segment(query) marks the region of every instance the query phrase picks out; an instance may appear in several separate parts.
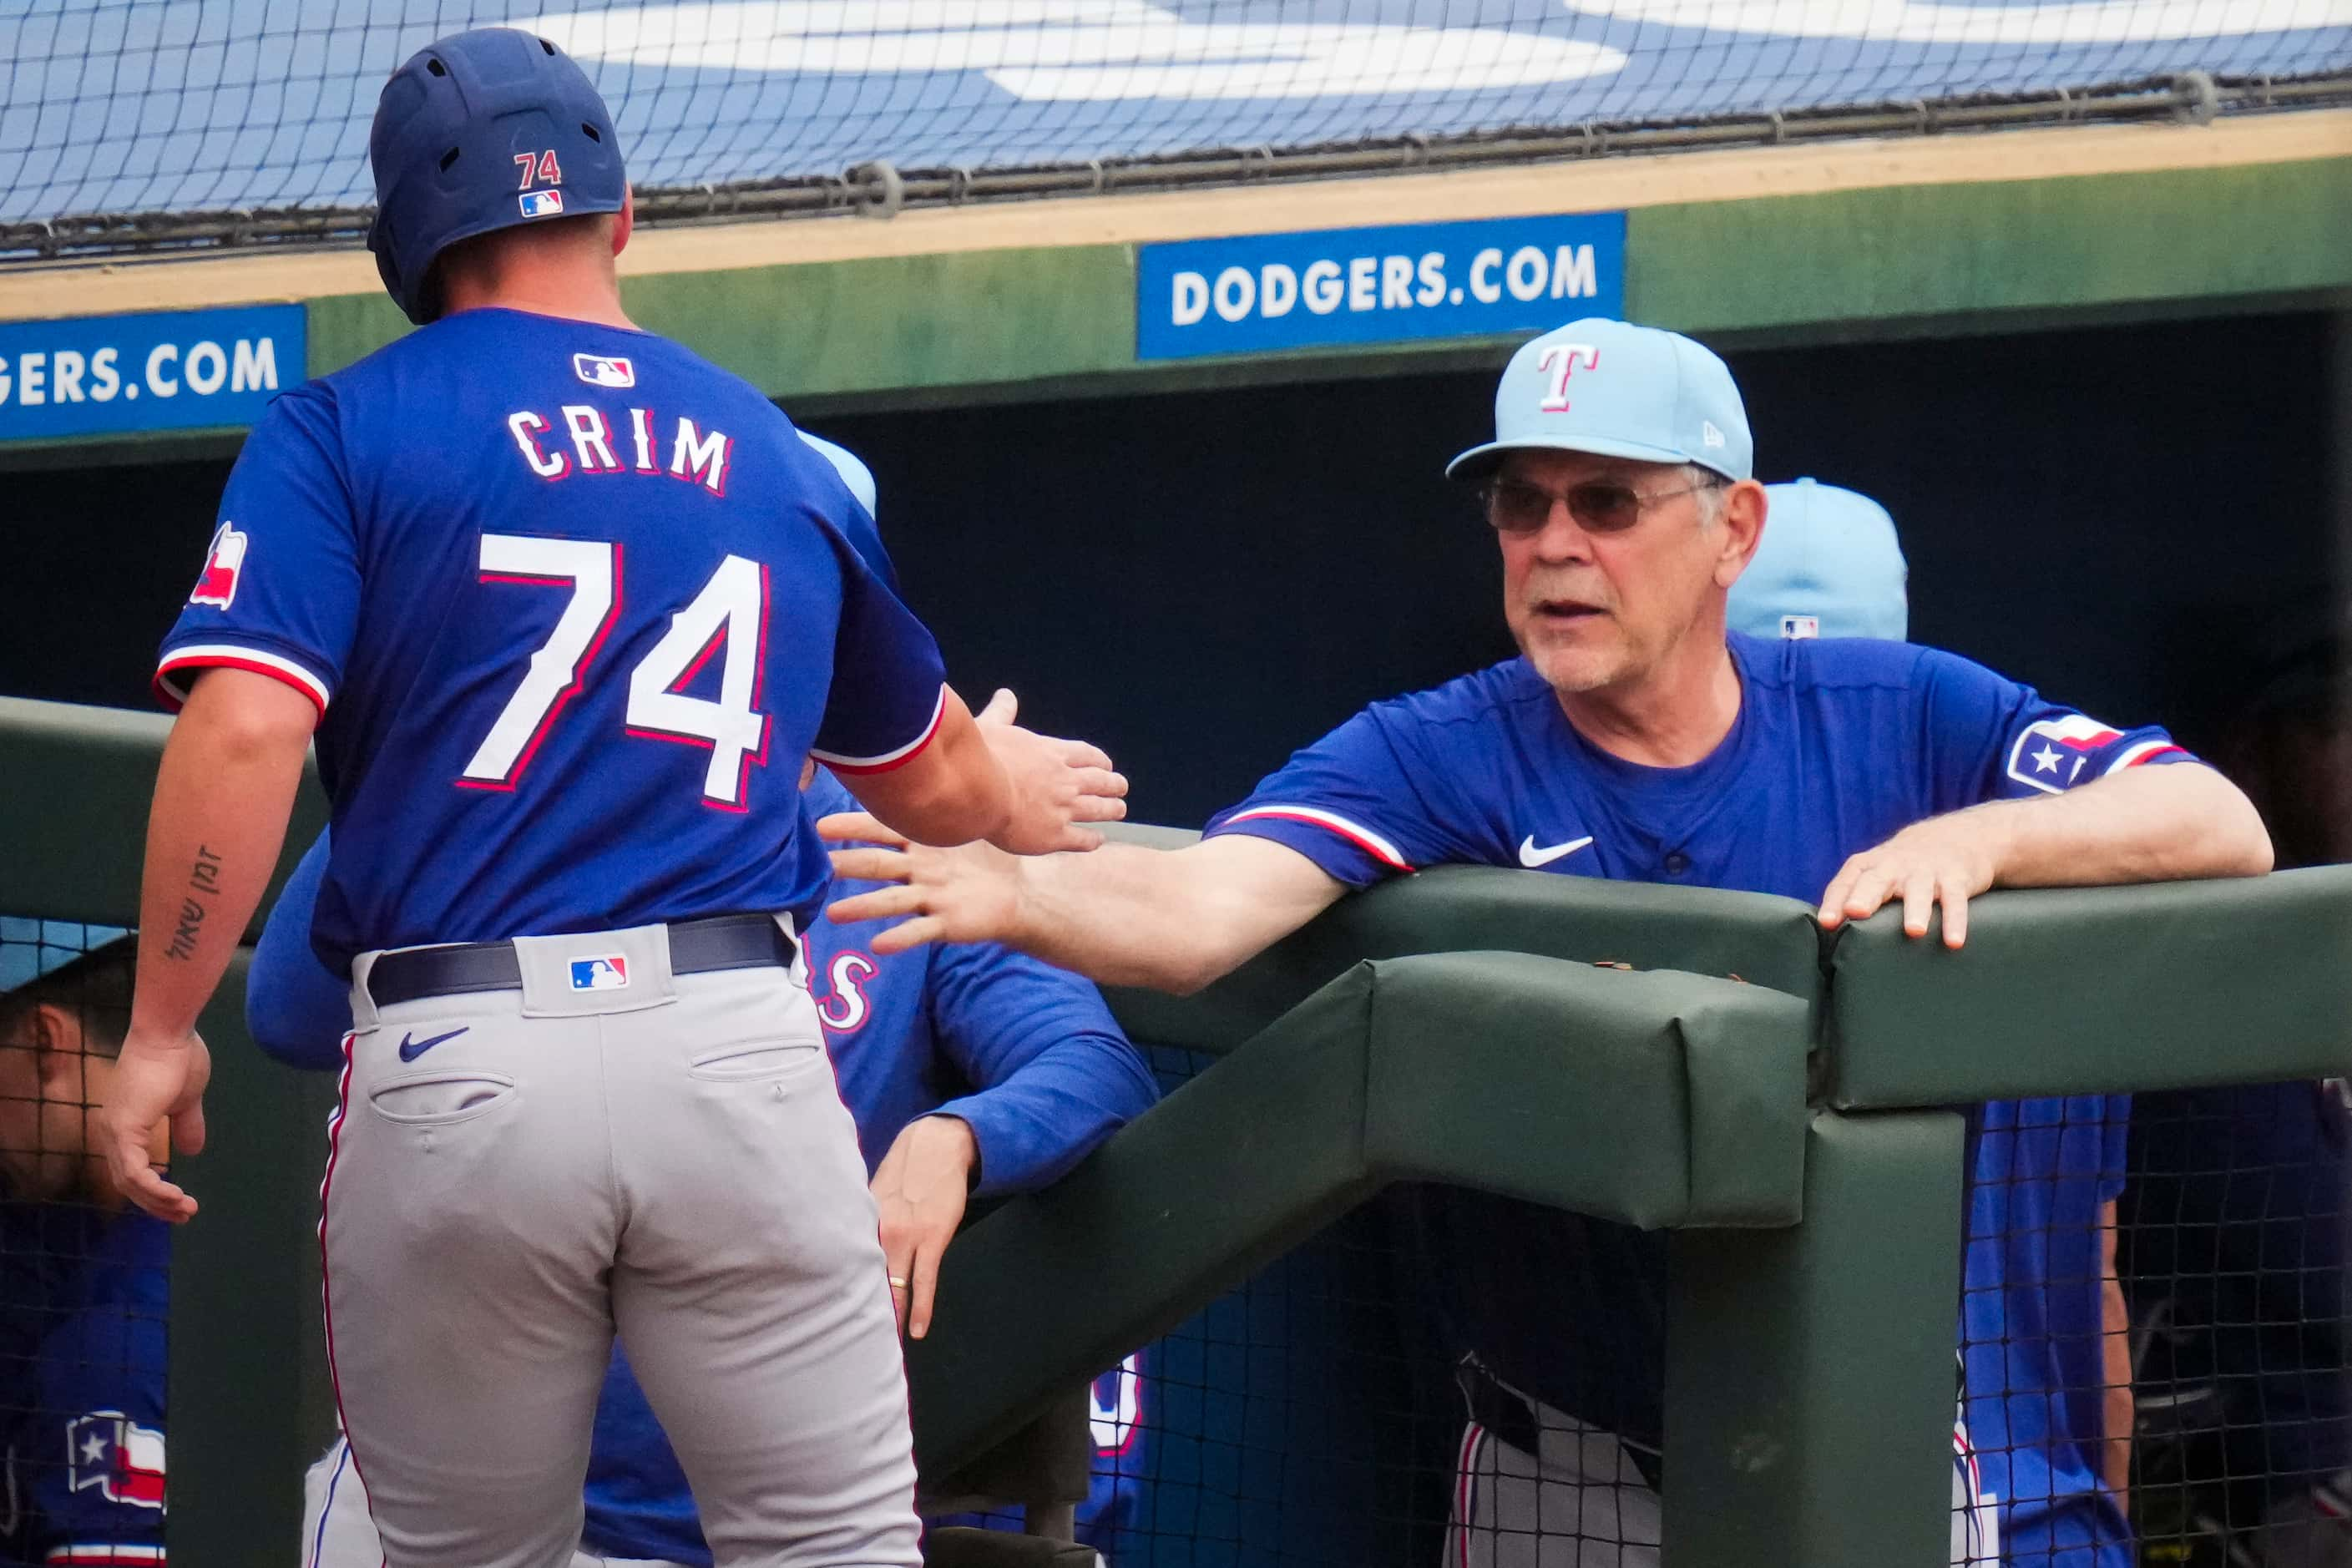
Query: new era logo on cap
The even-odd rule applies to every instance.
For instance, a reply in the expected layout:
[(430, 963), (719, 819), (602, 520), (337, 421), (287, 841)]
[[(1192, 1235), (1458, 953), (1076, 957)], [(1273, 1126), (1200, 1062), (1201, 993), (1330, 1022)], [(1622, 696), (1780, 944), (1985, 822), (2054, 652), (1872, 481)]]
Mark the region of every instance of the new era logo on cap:
[(524, 218), (537, 218), (561, 215), (563, 210), (562, 194), (560, 190), (550, 189), (522, 193), (519, 198), (520, 213)]
[(575, 353), (572, 360), (578, 379), (593, 385), (618, 388), (635, 387), (633, 362), (627, 358)]
[(570, 986), (575, 992), (597, 991), (625, 988), (629, 984), (626, 958), (616, 953), (572, 960), (569, 964)]

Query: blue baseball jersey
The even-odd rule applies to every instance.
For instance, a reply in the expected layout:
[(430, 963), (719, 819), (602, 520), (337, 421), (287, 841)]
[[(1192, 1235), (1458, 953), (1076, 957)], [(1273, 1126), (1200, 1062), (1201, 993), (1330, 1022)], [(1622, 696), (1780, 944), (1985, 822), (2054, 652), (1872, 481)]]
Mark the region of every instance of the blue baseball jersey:
[[(981, 1155), (978, 1198), (1024, 1191), (1050, 1183), (1157, 1098), (1157, 1083), (1087, 981), (998, 945), (930, 946), (877, 958), (870, 944), (888, 919), (839, 925), (820, 917), (805, 931), (813, 991), (843, 1097), (856, 1122), (870, 1173), (906, 1123), (930, 1113), (958, 1116), (972, 1128)], [(597, 1412), (587, 1490), (586, 1547), (611, 1556), (709, 1564), (686, 1478), (643, 1393), (617, 1349)], [(351, 1025), (347, 989), (305, 947), (301, 935), (329, 861), (325, 837), (304, 857), (267, 922), (247, 979), (248, 1026), (263, 1049), (302, 1067), (340, 1068), (336, 1042)], [(1141, 1436), (1133, 1417), (1132, 1369), (1105, 1377), (1114, 1413), (1123, 1399), (1131, 1413), (1108, 1441), (1122, 1461), (1106, 1468), (1083, 1514), (1090, 1539), (1113, 1531), (1133, 1504)], [(820, 770), (805, 795), (810, 817), (858, 809), (845, 788)], [(839, 881), (827, 898), (846, 898), (877, 884)]]
[(942, 668), (934, 641), (870, 562), (880, 551), (841, 476), (755, 388), (664, 339), (632, 331), (499, 309), (451, 316), (278, 399), (253, 431), (231, 475), (204, 571), (163, 648), (156, 686), (169, 704), (204, 668), (241, 668), (285, 681), (320, 709), (317, 750), (336, 830), (311, 941), (331, 968), (369, 949), (613, 928), (739, 910), (812, 912), (830, 877), (793, 785), (804, 752), (852, 772), (898, 766), (926, 743), (943, 713)]
[[(1558, 874), (1756, 891), (1816, 901), (1844, 859), (1921, 819), (1993, 799), (2053, 794), (2132, 766), (2191, 760), (2161, 729), (2108, 726), (1950, 653), (1864, 638), (1768, 642), (1734, 633), (1728, 639), (1743, 695), (1735, 726), (1709, 756), (1685, 768), (1645, 767), (1611, 755), (1579, 735), (1534, 668), (1517, 658), (1424, 692), (1373, 705), (1305, 750), (1208, 826), (1209, 836), (1244, 833), (1284, 843), (1350, 888), (1436, 863), (1520, 866)], [(1454, 1329), (1496, 1375), (1552, 1405), (1617, 1432), (1639, 1451), (1659, 1448), (1664, 1365), (1664, 1237), (1470, 1192), (1431, 1189), (1416, 1212)]]
[(2021, 1568), (2130, 1568), (2128, 1521), (2099, 1482), (2107, 1376), (2103, 1354), (2101, 1211), (2123, 1191), (2130, 1097), (2077, 1096), (1991, 1102), (1976, 1114), (1961, 1315), (1966, 1421), (1980, 1498), (1998, 1505), (2000, 1560)]
[(165, 1393), (171, 1226), (129, 1208), (110, 1214), (76, 1204), (18, 1204), (0, 1207), (0, 1564), (159, 1565), (165, 1563)]

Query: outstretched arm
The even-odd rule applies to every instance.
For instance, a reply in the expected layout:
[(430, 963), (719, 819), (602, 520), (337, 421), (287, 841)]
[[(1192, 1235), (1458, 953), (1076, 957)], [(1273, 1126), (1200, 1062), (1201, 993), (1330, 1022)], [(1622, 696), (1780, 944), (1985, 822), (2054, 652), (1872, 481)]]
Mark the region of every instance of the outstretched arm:
[(1943, 905), (1943, 942), (1955, 950), (1966, 942), (1968, 900), (1995, 887), (2091, 886), (2260, 875), (2272, 867), (2272, 844), (2256, 811), (2240, 790), (2211, 767), (2187, 763), (2127, 770), (2059, 795), (1992, 802), (1928, 819), (1847, 860), (1823, 894), (1819, 918), (1824, 929), (1865, 918), (1894, 899), (1902, 901), (1907, 935), (1925, 936), (1932, 906)]
[(1000, 942), (1101, 982), (1189, 994), (1216, 979), (1335, 902), (1347, 889), (1303, 856), (1270, 840), (1234, 833), (1169, 852), (1114, 842), (1087, 854), (1019, 859), (981, 845), (942, 851), (910, 845), (868, 816), (846, 815), (824, 818), (818, 832), (834, 844), (837, 876), (898, 883), (831, 906), (836, 921), (907, 916), (876, 941), (877, 952), (897, 952), (927, 942)]

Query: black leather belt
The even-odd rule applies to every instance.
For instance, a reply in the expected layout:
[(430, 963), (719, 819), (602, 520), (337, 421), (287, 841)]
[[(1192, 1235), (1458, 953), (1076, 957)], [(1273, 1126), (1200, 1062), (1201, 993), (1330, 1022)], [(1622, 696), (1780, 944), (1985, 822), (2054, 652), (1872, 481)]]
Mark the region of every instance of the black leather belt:
[[(521, 988), (520, 964), (512, 942), (502, 941), (410, 949), (386, 953), (376, 961), (367, 980), (370, 996), (378, 1008), (429, 997)], [(772, 917), (740, 913), (672, 923), (667, 927), (671, 973), (680, 974), (792, 964), (796, 948)]]

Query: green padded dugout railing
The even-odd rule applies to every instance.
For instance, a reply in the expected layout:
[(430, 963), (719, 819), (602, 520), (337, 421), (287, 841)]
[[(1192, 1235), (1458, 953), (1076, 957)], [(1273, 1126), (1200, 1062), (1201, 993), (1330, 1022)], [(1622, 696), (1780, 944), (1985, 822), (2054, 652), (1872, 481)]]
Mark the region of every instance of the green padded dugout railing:
[[(959, 1466), (1026, 1419), (1046, 1394), (1093, 1375), (1389, 1183), (1413, 1179), (1468, 1185), (1644, 1227), (1793, 1225), (1799, 1216), (1804, 1138), (1804, 1003), (1768, 988), (1675, 973), (1627, 973), (1522, 953), (1460, 952), (1360, 963), (1162, 1103), (1051, 1191), (1001, 1208), (961, 1237), (940, 1284), (940, 1332), (910, 1348), (919, 1447), (927, 1468)], [(1039, 1289), (1041, 1282), (1080, 1279), (1086, 1290)]]
[(1843, 933), (1833, 949), (1830, 991), (1831, 1101), (1842, 1108), (1915, 1106), (2008, 1097), (2155, 1089), (2204, 1084), (2337, 1076), (2352, 1069), (2352, 866), (2286, 871), (2258, 879), (2113, 889), (2016, 891), (1987, 898), (1971, 915), (1967, 949), (1953, 954), (1936, 941), (1910, 942), (1892, 921), (1876, 920)]

